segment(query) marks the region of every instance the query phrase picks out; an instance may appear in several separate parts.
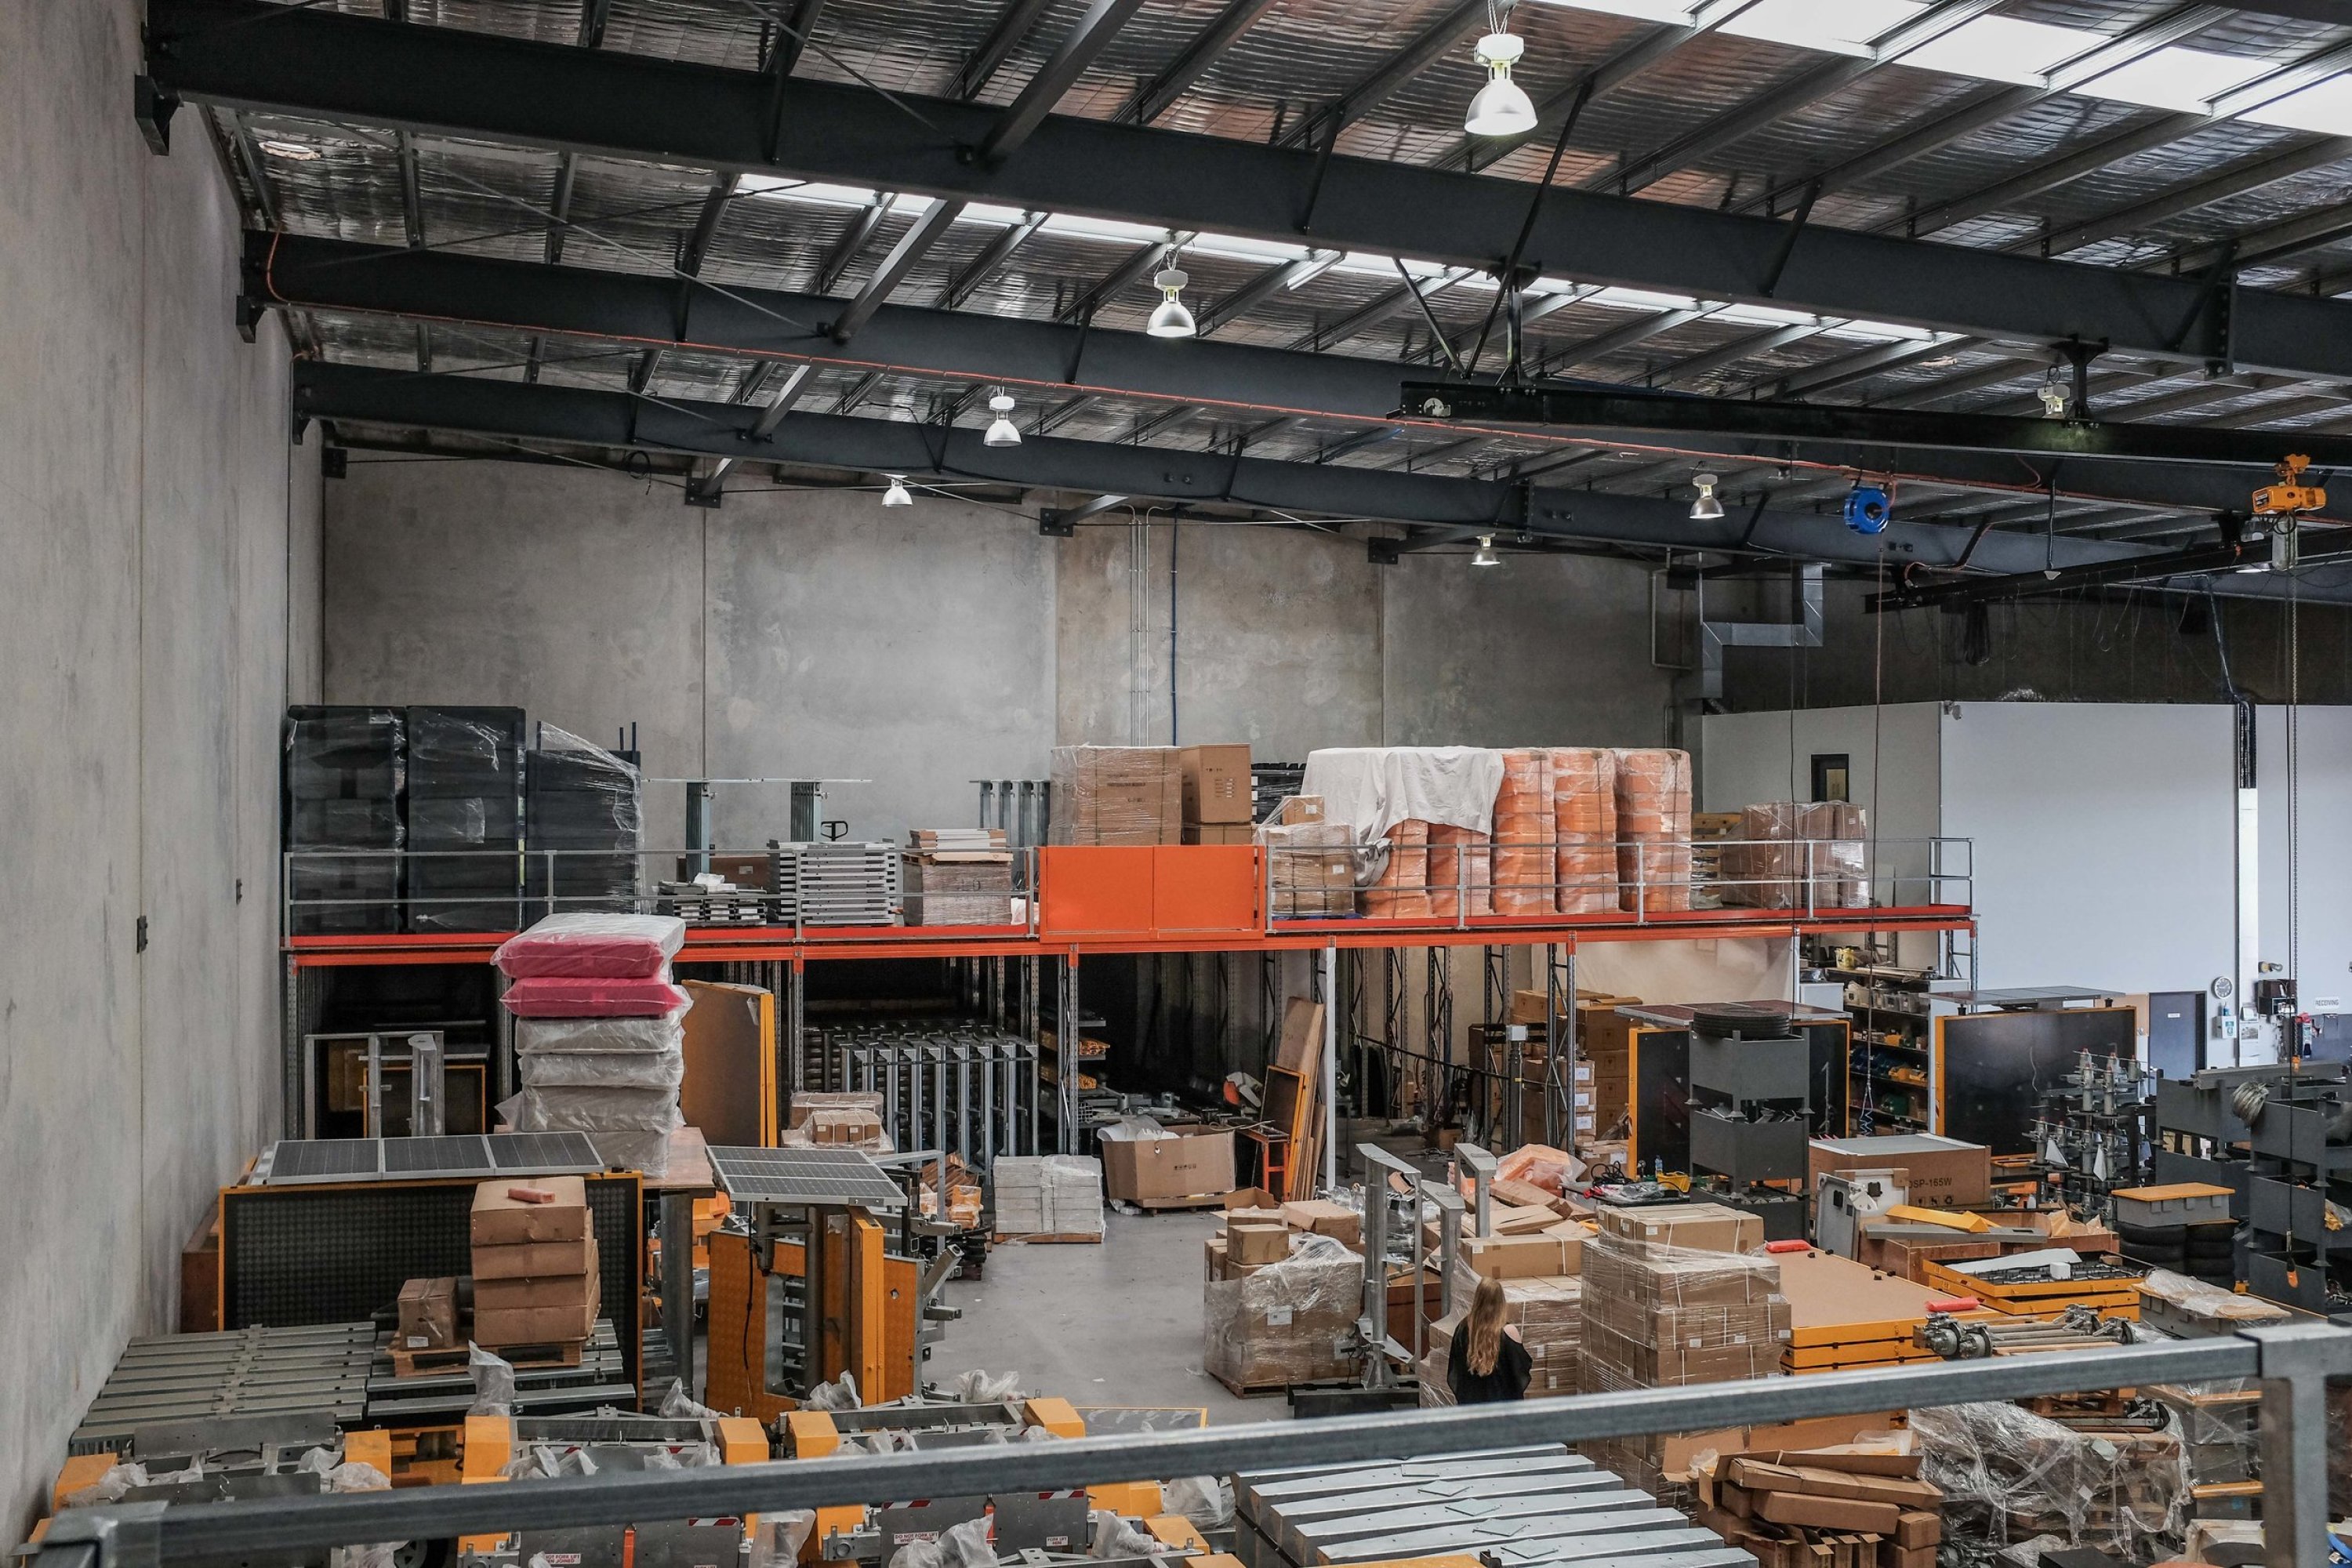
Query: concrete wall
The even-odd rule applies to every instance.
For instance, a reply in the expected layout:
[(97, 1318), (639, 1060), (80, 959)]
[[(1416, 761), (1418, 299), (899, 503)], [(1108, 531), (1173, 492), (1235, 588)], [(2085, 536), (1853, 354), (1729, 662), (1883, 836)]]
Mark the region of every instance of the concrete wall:
[[(829, 792), (826, 810), (861, 837), (972, 819), (975, 777), (1043, 777), (1055, 743), (1168, 743), (1171, 549), (1174, 556), (1175, 736), (1183, 742), (1246, 739), (1261, 759), (1299, 761), (1316, 747), (1393, 742), (1659, 744), (1667, 738), (1669, 675), (1648, 666), (1643, 573), (1614, 563), (1526, 556), (1475, 573), (1460, 554), (1414, 556), (1394, 568), (1370, 565), (1362, 541), (1306, 531), (1118, 517), (1057, 541), (1010, 509), (923, 493), (911, 509), (884, 510), (871, 491), (743, 489), (715, 510), (683, 508), (674, 486), (541, 464), (429, 462), (354, 453), (348, 479), (327, 488), (324, 685), (331, 701), (510, 703), (600, 742), (634, 721), (650, 776), (872, 778)], [(754, 844), (783, 830), (781, 791), (732, 785), (718, 792), (719, 835)], [(682, 841), (680, 792), (660, 788), (649, 806), (649, 846)]]
[(7, 897), (0, 914), (0, 1540), (22, 1537), (75, 1425), (128, 1337), (173, 1327), (179, 1250), (221, 1183), (272, 1133), (276, 1115), (277, 742), (282, 706), (315, 695), (316, 656), (288, 657), (315, 582), (318, 441), (289, 452), (286, 346), (272, 324), (254, 346), (237, 341), (231, 319), (238, 216), (198, 120), (184, 110), (173, 157), (152, 158), (128, 112), (141, 8), (130, 0), (58, 0), (0, 8), (0, 546), (7, 562), (0, 648), (7, 746), (0, 748)]

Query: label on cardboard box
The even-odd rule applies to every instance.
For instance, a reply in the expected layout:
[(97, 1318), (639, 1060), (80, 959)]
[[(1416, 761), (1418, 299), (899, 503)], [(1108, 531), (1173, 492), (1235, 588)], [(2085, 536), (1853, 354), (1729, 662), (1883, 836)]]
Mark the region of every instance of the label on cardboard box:
[(1250, 747), (1245, 743), (1186, 746), (1180, 752), (1181, 802), (1184, 819), (1196, 824), (1248, 824), (1254, 816), (1255, 796), (1251, 773)]

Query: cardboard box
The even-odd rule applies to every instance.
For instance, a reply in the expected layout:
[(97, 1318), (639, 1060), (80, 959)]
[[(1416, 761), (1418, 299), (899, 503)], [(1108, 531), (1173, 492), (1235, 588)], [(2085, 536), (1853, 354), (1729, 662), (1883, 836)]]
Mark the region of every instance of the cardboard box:
[(1284, 1203), (1282, 1209), (1286, 1223), (1293, 1229), (1331, 1237), (1352, 1247), (1361, 1247), (1361, 1215), (1356, 1211), (1327, 1199)]
[(1226, 1194), (1223, 1207), (1229, 1218), (1237, 1214), (1252, 1214), (1262, 1211), (1271, 1213), (1279, 1220), (1282, 1200), (1263, 1187), (1236, 1188)]
[(586, 1340), (593, 1331), (599, 1304), (593, 1295), (584, 1305), (528, 1307), (504, 1310), (486, 1310), (477, 1306), (474, 1316), (474, 1341), (488, 1349), (515, 1346), (571, 1343)]
[(1461, 1255), (1466, 1266), (1480, 1278), (1500, 1280), (1563, 1276), (1572, 1272), (1567, 1263), (1564, 1239), (1559, 1237), (1540, 1233), (1524, 1236), (1473, 1237), (1462, 1243)]
[(1173, 747), (1055, 747), (1051, 753), (1052, 839), (1056, 845), (1139, 846), (1177, 843), (1181, 837), (1181, 777), (1179, 752)]
[(802, 1126), (814, 1144), (821, 1146), (849, 1147), (877, 1144), (882, 1136), (882, 1126), (878, 1117), (871, 1111), (851, 1108), (819, 1109), (804, 1118)]
[(1254, 817), (1255, 796), (1252, 780), (1250, 747), (1245, 744), (1193, 745), (1182, 748), (1180, 754), (1181, 807), (1184, 820), (1191, 824), (1250, 824)]
[(580, 1272), (521, 1277), (474, 1277), (474, 1307), (478, 1320), (484, 1311), (494, 1313), (541, 1308), (573, 1308), (595, 1305), (599, 1292), (598, 1259), (593, 1241), (587, 1244), (587, 1268)]
[(1759, 1215), (1708, 1202), (1634, 1207), (1601, 1205), (1594, 1214), (1601, 1231), (1630, 1240), (1705, 1251), (1745, 1253), (1763, 1245), (1762, 1222)]
[(1277, 1219), (1274, 1223), (1234, 1221), (1228, 1224), (1225, 1232), (1228, 1255), (1234, 1262), (1249, 1266), (1260, 1266), (1282, 1261), (1288, 1257), (1292, 1232)]
[(1887, 1535), (1896, 1532), (1901, 1510), (1892, 1505), (1787, 1492), (1768, 1492), (1756, 1499), (1756, 1515), (1768, 1521), (1807, 1527)]
[(1325, 820), (1326, 803), (1321, 796), (1297, 795), (1284, 798), (1269, 820), (1284, 826), (1319, 824)]
[(459, 1342), (457, 1331), (457, 1279), (453, 1277), (409, 1279), (403, 1287), (397, 1300), (396, 1347), (407, 1350), (436, 1350), (451, 1348)]
[(1927, 1133), (1812, 1141), (1809, 1155), (1809, 1186), (1817, 1194), (1822, 1175), (1842, 1171), (1901, 1169), (1906, 1171), (1909, 1202), (1922, 1207), (1960, 1210), (1990, 1204), (1991, 1194), (1990, 1152), (1987, 1147)]
[[(470, 1241), (477, 1247), (526, 1243), (586, 1240), (592, 1235), (583, 1178), (576, 1176), (500, 1177), (477, 1185), (469, 1221)], [(547, 1204), (528, 1203), (508, 1195), (517, 1187), (553, 1191), (556, 1201)]]
[(593, 1238), (575, 1241), (527, 1243), (475, 1247), (472, 1256), (472, 1274), (476, 1281), (582, 1274), (591, 1271)]
[(1111, 1198), (1137, 1202), (1212, 1196), (1232, 1192), (1235, 1162), (1231, 1131), (1171, 1128), (1171, 1137), (1100, 1142), (1107, 1194)]
[(1229, 824), (1205, 824), (1188, 821), (1181, 826), (1181, 842), (1190, 845), (1248, 846), (1255, 842), (1253, 826), (1247, 823)]

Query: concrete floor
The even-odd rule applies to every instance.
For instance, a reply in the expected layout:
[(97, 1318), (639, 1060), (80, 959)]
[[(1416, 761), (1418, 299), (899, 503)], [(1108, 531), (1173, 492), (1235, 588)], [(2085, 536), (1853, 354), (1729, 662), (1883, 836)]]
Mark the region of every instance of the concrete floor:
[(1202, 1369), (1202, 1243), (1216, 1230), (1216, 1215), (1200, 1210), (1129, 1215), (1111, 1211), (1102, 1245), (1005, 1245), (991, 1250), (982, 1280), (951, 1282), (942, 1289), (945, 1301), (962, 1310), (963, 1318), (949, 1324), (922, 1375), (941, 1384), (970, 1369), (1018, 1373), (1025, 1393), (1066, 1397), (1075, 1405), (1202, 1406), (1214, 1425), (1289, 1418), (1287, 1405), (1278, 1398), (1236, 1399)]

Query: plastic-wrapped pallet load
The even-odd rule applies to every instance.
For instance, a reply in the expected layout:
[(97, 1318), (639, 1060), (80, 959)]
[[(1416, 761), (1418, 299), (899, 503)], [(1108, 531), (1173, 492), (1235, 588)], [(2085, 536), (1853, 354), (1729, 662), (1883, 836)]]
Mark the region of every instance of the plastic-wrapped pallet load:
[[(1572, 1277), (1536, 1277), (1502, 1280), (1507, 1322), (1517, 1328), (1519, 1340), (1530, 1358), (1531, 1374), (1526, 1398), (1565, 1396), (1580, 1392), (1583, 1312), (1581, 1279)], [(1433, 1359), (1442, 1398), (1433, 1398), (1427, 1387), (1428, 1371), (1423, 1371), (1423, 1405), (1454, 1403), (1446, 1384), (1451, 1338), (1467, 1314), (1461, 1309), (1430, 1324), (1430, 1352), (1423, 1364)], [(1454, 1299), (1465, 1301), (1479, 1281), (1465, 1262), (1456, 1258)]]
[(999, 1238), (1100, 1237), (1104, 1228), (1101, 1164), (1097, 1158), (1058, 1154), (1043, 1156), (999, 1156), (992, 1164), (994, 1230)]
[(522, 846), (524, 710), (517, 707), (416, 707), (405, 710), (408, 924), (413, 931), (509, 931), (520, 922), (519, 896), (522, 890), (517, 852)]
[(677, 1104), (684, 1070), (683, 1018), (690, 999), (669, 981), (668, 961), (683, 945), (685, 923), (674, 917), (578, 912), (551, 916), (502, 945), (494, 961), (511, 980), (502, 1001), (515, 1016), (514, 1034), (521, 1091), (499, 1108), (518, 1131), (574, 1131), (586, 1133), (607, 1164), (657, 1176), (667, 1173), (670, 1135), (684, 1121)]
[(1614, 752), (1601, 748), (1556, 748), (1551, 751), (1556, 835), (1556, 903), (1559, 913), (1577, 914), (1610, 911), (1619, 909)]
[(294, 854), (287, 871), (292, 934), (386, 933), (400, 929), (401, 858), (406, 835), (402, 815), (405, 750), (401, 710), (356, 707), (297, 706), (287, 709), (282, 739), (283, 848)]
[(1494, 913), (1494, 855), (1490, 835), (1451, 824), (1429, 824), (1425, 881), (1433, 917), (1452, 920), (1465, 910), (1473, 916)]
[[(2039, 1552), (2084, 1547), (2135, 1563), (2174, 1556), (2185, 1535), (2193, 1494), (2180, 1436), (2171, 1431), (2085, 1429), (2056, 1424), (2008, 1403), (1915, 1407), (1908, 1423), (1923, 1458), (1922, 1477), (1943, 1489), (1943, 1543), (1952, 1561), (2047, 1561)], [(2011, 1549), (2031, 1544), (2036, 1552), (2012, 1554)]]
[(1865, 854), (1867, 818), (1864, 807), (1843, 802), (1753, 804), (1743, 808), (1738, 840), (1722, 852), (1719, 896), (1724, 904), (1772, 909), (1864, 907), (1870, 902)]
[(1346, 1377), (1358, 1369), (1349, 1349), (1363, 1297), (1363, 1258), (1332, 1237), (1307, 1236), (1286, 1259), (1259, 1268), (1242, 1279), (1209, 1280), (1204, 1287), (1204, 1368), (1228, 1388), (1240, 1393)]
[(1503, 773), (1494, 806), (1493, 853), (1494, 910), (1503, 915), (1550, 914), (1556, 910), (1552, 888), (1556, 868), (1556, 799), (1552, 754), (1546, 750), (1509, 750), (1502, 752)]
[(636, 900), (642, 826), (642, 781), (639, 769), (611, 752), (556, 727), (541, 725), (535, 747), (524, 755), (525, 892), (531, 908), (551, 910), (630, 910)]
[(1652, 914), (1689, 910), (1692, 855), (1690, 759), (1687, 752), (1667, 749), (1622, 749), (1613, 752), (1620, 909), (1630, 912)]
[(1255, 839), (1266, 851), (1271, 914), (1277, 918), (1339, 918), (1354, 914), (1356, 894), (1351, 831), (1345, 823), (1319, 821), (1262, 824), (1255, 831)]
[(1173, 747), (1074, 746), (1055, 748), (1051, 754), (1052, 842), (1057, 845), (1144, 846), (1181, 842), (1181, 752)]
[(1407, 819), (1394, 824), (1387, 833), (1388, 851), (1386, 865), (1363, 900), (1366, 914), (1398, 919), (1429, 919), (1433, 911), (1427, 883), (1429, 823), (1417, 819)]

